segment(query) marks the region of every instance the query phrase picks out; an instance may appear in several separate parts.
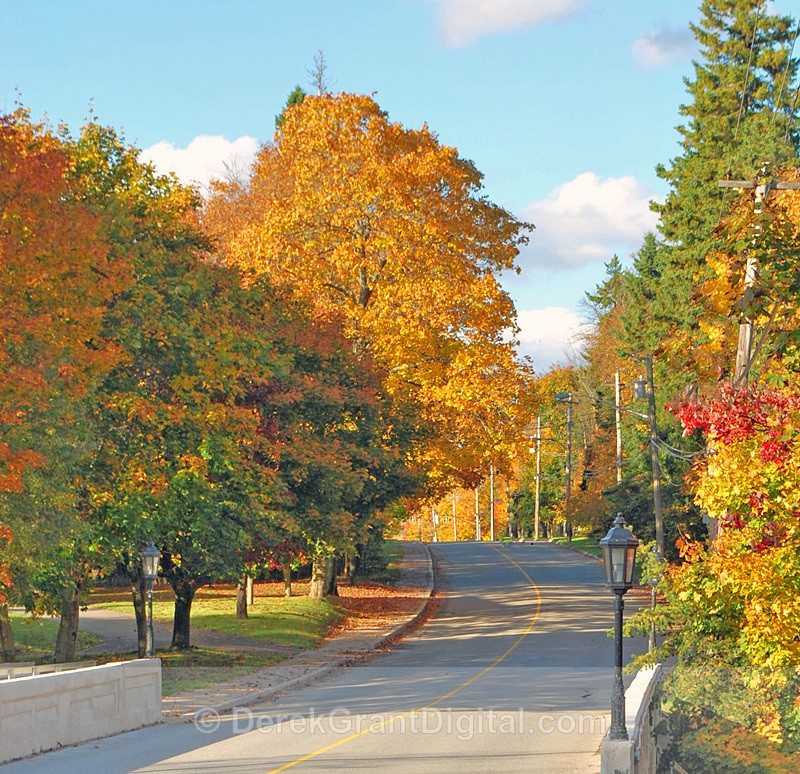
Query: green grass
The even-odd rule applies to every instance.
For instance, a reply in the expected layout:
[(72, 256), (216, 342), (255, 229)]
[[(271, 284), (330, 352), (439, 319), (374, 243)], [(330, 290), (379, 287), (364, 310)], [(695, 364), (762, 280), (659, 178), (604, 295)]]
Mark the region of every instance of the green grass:
[[(217, 587), (200, 590), (191, 606), (191, 626), (223, 633), (250, 638), (262, 643), (302, 648), (313, 648), (324, 638), (330, 628), (344, 616), (344, 612), (330, 599), (316, 600), (303, 596), (284, 597), (263, 593), (268, 590), (283, 593), (283, 583), (277, 584), (257, 584), (254, 604), (248, 608), (248, 619), (236, 619), (235, 614), (235, 591), (230, 587)], [(133, 607), (129, 593), (99, 590), (90, 596), (90, 606), (133, 614)], [(171, 588), (161, 588), (154, 593), (153, 616), (156, 621), (172, 622), (174, 613), (174, 598)]]
[(248, 609), (248, 619), (236, 619), (231, 600), (207, 600), (199, 600), (194, 603), (191, 617), (193, 626), (229, 634), (249, 637), (260, 641), (281, 645), (303, 648), (312, 648), (324, 637), (330, 627), (343, 618), (343, 612), (328, 599), (316, 600), (303, 596), (302, 597), (255, 599), (254, 604)]
[[(39, 617), (35, 618), (22, 613), (10, 612), (10, 622), (14, 637), (18, 660), (40, 662), (51, 659), (53, 654), (60, 621), (51, 618)], [(100, 642), (100, 638), (87, 632), (79, 630), (77, 640), (77, 648), (82, 649)]]
[[(236, 652), (222, 649), (192, 648), (185, 650), (165, 650), (156, 652), (156, 656), (162, 660), (162, 695), (168, 696), (179, 692), (202, 688), (214, 683), (227, 681), (246, 674), (253, 670), (269, 666), (281, 660), (280, 655)], [(35, 618), (19, 613), (12, 612), (9, 617), (14, 634), (18, 661), (48, 662), (52, 658), (59, 622), (49, 618)], [(104, 654), (85, 657), (99, 664), (139, 658), (137, 654), (133, 652)], [(87, 632), (79, 631), (77, 648), (85, 648), (100, 642), (100, 638)], [(305, 638), (313, 644), (317, 641), (312, 638)]]
[[(283, 583), (277, 584), (258, 584), (254, 605), (249, 607), (249, 619), (236, 619), (234, 593), (230, 587), (216, 587), (200, 591), (192, 606), (192, 626), (249, 638), (257, 642), (312, 649), (344, 615), (343, 611), (331, 600), (312, 600), (305, 596), (283, 597)], [(267, 667), (281, 660), (283, 656), (212, 648), (193, 648), (183, 650), (165, 650), (155, 653), (162, 661), (162, 694), (166, 696), (234, 679), (256, 669)], [(43, 662), (52, 658), (59, 622), (49, 618), (36, 618), (12, 612), (10, 618), (17, 648), (17, 660)], [(134, 613), (128, 589), (103, 589), (92, 592), (90, 606)], [(171, 622), (174, 606), (172, 591), (168, 588), (156, 590), (154, 602), (154, 618)], [(90, 658), (98, 663), (135, 659), (135, 652), (96, 655)], [(84, 648), (100, 642), (100, 637), (79, 630), (77, 648)]]
[(216, 683), (228, 681), (244, 675), (256, 669), (267, 667), (282, 660), (282, 656), (235, 652), (214, 649), (193, 648), (185, 651), (162, 651), (155, 654), (162, 660), (162, 696), (169, 696), (180, 692), (194, 690)]
[(568, 543), (566, 537), (556, 537), (551, 539), (551, 542), (561, 543), (570, 547), (584, 551), (599, 558), (602, 558), (602, 550), (599, 544), (599, 538), (577, 535), (573, 535), (571, 543)]
[[(201, 648), (192, 648), (184, 650), (158, 650), (154, 655), (162, 661), (162, 696), (169, 696), (181, 692), (204, 688), (211, 684), (229, 681), (258, 669), (270, 666), (282, 660), (282, 656), (270, 654), (266, 655), (228, 651), (223, 649)], [(94, 659), (99, 664), (138, 659), (136, 652), (97, 655)]]

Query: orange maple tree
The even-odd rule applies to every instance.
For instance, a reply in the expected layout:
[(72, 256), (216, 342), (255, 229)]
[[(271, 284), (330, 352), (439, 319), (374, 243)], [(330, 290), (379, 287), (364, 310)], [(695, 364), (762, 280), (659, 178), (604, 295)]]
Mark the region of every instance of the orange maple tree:
[[(427, 127), (414, 131), (390, 120), (371, 97), (351, 94), (310, 96), (285, 111), (282, 128), (260, 153), (250, 181), (219, 183), (206, 209), (205, 223), (217, 237), (221, 259), (262, 274), (312, 302), (318, 315), (340, 319), (357, 352), (367, 349), (386, 372), (385, 387), (395, 397), (420, 407), (420, 422), (432, 430), (436, 442), (419, 449), (420, 458), (430, 458), (435, 479), (444, 480), (458, 468), (474, 471), (496, 452), (497, 438), (486, 434), (483, 424), (491, 425), (498, 405), (521, 407), (525, 402), (530, 375), (514, 358), (515, 308), (497, 280), (500, 272), (514, 269), (514, 260), (529, 228), (481, 194), (481, 174), (453, 148), (442, 145)], [(471, 425), (468, 438), (456, 438), (452, 424)], [(495, 436), (504, 435), (505, 427), (495, 426)]]
[(24, 488), (23, 475), (27, 469), (45, 464), (44, 456), (36, 447), (35, 438), (26, 435), (25, 428), (30, 415), (44, 409), (56, 394), (69, 399), (79, 398), (115, 356), (114, 350), (101, 341), (99, 336), (104, 300), (108, 298), (117, 281), (109, 267), (107, 250), (99, 236), (97, 220), (82, 203), (70, 198), (66, 178), (70, 166), (60, 139), (42, 125), (32, 123), (26, 110), (21, 109), (0, 117), (0, 433), (0, 491), (19, 492)]

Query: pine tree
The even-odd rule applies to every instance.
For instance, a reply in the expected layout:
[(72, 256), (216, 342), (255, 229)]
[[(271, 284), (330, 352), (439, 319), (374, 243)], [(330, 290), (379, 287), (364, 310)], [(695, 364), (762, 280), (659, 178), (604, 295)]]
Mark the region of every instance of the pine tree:
[(286, 111), (292, 107), (292, 106), (302, 104), (302, 103), (307, 93), (297, 84), (288, 97), (286, 104), (280, 114), (275, 116), (275, 127), (278, 132), (282, 128), (285, 121), (285, 117)]
[(693, 302), (693, 295), (707, 275), (706, 255), (714, 246), (714, 232), (725, 207), (725, 191), (717, 185), (724, 177), (749, 178), (757, 173), (765, 160), (775, 163), (796, 162), (799, 122), (795, 93), (798, 60), (791, 56), (795, 27), (791, 17), (769, 14), (767, 0), (703, 0), (701, 22), (692, 28), (700, 46), (700, 58), (694, 63), (694, 77), (685, 81), (691, 101), (680, 107), (686, 122), (679, 126), (682, 153), (666, 166), (658, 166), (657, 173), (671, 185), (665, 203), (653, 205), (661, 216), (660, 231), (663, 245), (651, 240), (644, 245), (649, 258), (634, 270), (634, 288), (647, 294), (631, 300), (625, 327), (625, 345), (632, 350), (647, 344), (662, 355), (663, 369), (657, 376), (673, 395), (697, 377), (691, 351), (685, 347), (669, 349), (677, 331), (691, 339), (699, 325), (700, 306)]
[(798, 116), (791, 87), (797, 75), (798, 60), (790, 57), (795, 25), (791, 18), (767, 14), (767, 0), (704, 0), (701, 7), (702, 21), (691, 27), (700, 46), (701, 60), (694, 64), (694, 79), (685, 81), (692, 102), (681, 106), (680, 112), (687, 119), (679, 128), (683, 153), (667, 167), (659, 166), (656, 172), (672, 187), (665, 203), (655, 207), (661, 215), (661, 233), (667, 242), (693, 253), (695, 266), (706, 250), (697, 250), (706, 243), (717, 222), (724, 194), (716, 183), (725, 176), (752, 177), (765, 159), (777, 163), (795, 159), (797, 151)]

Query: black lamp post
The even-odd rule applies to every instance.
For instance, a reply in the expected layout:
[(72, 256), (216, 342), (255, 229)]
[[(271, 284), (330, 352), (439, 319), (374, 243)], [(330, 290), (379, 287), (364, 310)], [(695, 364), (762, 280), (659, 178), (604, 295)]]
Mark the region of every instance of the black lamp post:
[(623, 517), (619, 513), (607, 535), (600, 542), (603, 552), (607, 580), (615, 596), (615, 672), (611, 700), (611, 724), (608, 739), (628, 740), (625, 718), (625, 701), (622, 674), (623, 659), (622, 642), (623, 608), (623, 595), (632, 587), (636, 548), (640, 543), (625, 526)]
[(153, 585), (158, 576), (159, 564), (161, 553), (151, 540), (149, 544), (142, 552), (142, 560), (143, 572), (147, 585), (148, 611), (148, 621), (146, 643), (146, 653), (147, 657), (154, 657), (155, 653), (154, 642), (153, 619), (152, 603), (153, 599)]

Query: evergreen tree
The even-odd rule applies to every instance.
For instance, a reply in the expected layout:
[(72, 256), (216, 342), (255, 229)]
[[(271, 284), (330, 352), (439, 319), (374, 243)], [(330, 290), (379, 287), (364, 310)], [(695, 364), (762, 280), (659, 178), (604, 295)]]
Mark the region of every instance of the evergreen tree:
[(662, 368), (655, 375), (672, 398), (688, 383), (696, 382), (697, 375), (691, 347), (670, 345), (682, 341), (676, 332), (691, 340), (697, 331), (701, 308), (691, 299), (707, 274), (706, 255), (715, 243), (713, 233), (725, 206), (725, 191), (717, 185), (724, 177), (753, 178), (765, 160), (775, 163), (796, 162), (799, 122), (794, 94), (799, 61), (791, 56), (795, 27), (791, 17), (770, 14), (767, 0), (703, 0), (700, 24), (691, 26), (699, 43), (701, 57), (694, 63), (694, 77), (685, 81), (691, 100), (680, 108), (686, 122), (679, 126), (682, 153), (666, 166), (658, 166), (657, 173), (671, 185), (665, 203), (653, 205), (661, 216), (660, 230), (663, 244), (648, 236), (628, 286), (632, 294), (623, 325), (625, 350), (659, 352)]
[(668, 243), (678, 246), (681, 258), (692, 260), (693, 268), (702, 260), (711, 231), (717, 224), (724, 193), (716, 183), (725, 176), (752, 177), (766, 160), (777, 163), (795, 159), (797, 150), (798, 116), (791, 86), (797, 76), (798, 60), (791, 57), (795, 23), (790, 17), (767, 14), (768, 0), (705, 0), (701, 6), (702, 20), (691, 27), (700, 46), (701, 60), (694, 63), (694, 79), (685, 81), (692, 102), (681, 106), (680, 111), (687, 121), (678, 127), (683, 153), (667, 167), (659, 166), (656, 172), (672, 187), (665, 203), (655, 208), (661, 215), (661, 233)]
[(285, 121), (285, 114), (288, 109), (295, 105), (301, 104), (306, 96), (306, 92), (297, 84), (288, 97), (286, 104), (280, 114), (275, 116), (275, 126), (277, 131), (281, 130)]

